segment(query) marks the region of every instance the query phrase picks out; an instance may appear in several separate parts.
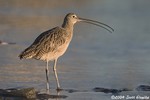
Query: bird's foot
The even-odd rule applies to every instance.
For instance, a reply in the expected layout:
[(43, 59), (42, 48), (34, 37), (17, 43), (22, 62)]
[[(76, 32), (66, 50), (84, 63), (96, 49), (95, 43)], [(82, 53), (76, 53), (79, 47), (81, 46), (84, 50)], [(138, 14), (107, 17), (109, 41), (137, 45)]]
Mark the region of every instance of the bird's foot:
[(64, 90), (59, 87), (57, 87), (56, 91), (57, 89), (57, 92), (63, 91), (61, 90)]

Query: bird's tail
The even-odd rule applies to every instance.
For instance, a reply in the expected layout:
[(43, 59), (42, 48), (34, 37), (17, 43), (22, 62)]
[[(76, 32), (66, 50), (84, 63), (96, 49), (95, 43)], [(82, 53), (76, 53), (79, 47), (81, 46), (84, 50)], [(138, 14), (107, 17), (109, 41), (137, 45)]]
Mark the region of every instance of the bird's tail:
[(25, 58), (23, 59), (29, 59), (35, 56), (35, 52), (34, 54), (33, 50), (26, 48), (28, 49), (25, 49), (18, 57), (21, 59)]

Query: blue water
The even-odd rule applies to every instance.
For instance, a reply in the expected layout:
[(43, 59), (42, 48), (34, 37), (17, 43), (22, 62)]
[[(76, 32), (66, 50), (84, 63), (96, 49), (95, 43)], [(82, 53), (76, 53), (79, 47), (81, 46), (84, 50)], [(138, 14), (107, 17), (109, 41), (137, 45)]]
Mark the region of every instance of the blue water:
[[(0, 46), (0, 88), (25, 87), (34, 87), (39, 90), (45, 89), (45, 68), (46, 64), (42, 61), (30, 60), (19, 60), (18, 56), (22, 50), (29, 46), (40, 33), (56, 26), (60, 26), (62, 24), (64, 16), (69, 12), (73, 12), (82, 17), (100, 21), (109, 25), (115, 29), (115, 30), (112, 34), (103, 29), (96, 26), (90, 25), (83, 23), (76, 23), (74, 30), (74, 36), (68, 50), (65, 55), (60, 58), (58, 64), (57, 68), (61, 85), (64, 88), (83, 89), (87, 90), (96, 87), (121, 88), (129, 88), (133, 89), (140, 84), (150, 84), (150, 72), (149, 74), (150, 66), (150, 39), (150, 20), (149, 22), (150, 14), (149, 10), (150, 8), (150, 0), (93, 0), (77, 1), (71, 0), (62, 2), (54, 0), (50, 1), (39, 1), (41, 0), (33, 1), (21, 1), (17, 0), (9, 1), (1, 0), (0, 7), (0, 21), (1, 19), (0, 28), (0, 40), (12, 42), (16, 42), (16, 45)], [(76, 94), (67, 94), (71, 100), (83, 100), (83, 98), (88, 98), (94, 100), (100, 98), (106, 99), (110, 100), (110, 95), (101, 94), (93, 93), (78, 93)], [(51, 88), (56, 88), (54, 77), (51, 66), (50, 83)], [(80, 97), (76, 97), (77, 94)]]

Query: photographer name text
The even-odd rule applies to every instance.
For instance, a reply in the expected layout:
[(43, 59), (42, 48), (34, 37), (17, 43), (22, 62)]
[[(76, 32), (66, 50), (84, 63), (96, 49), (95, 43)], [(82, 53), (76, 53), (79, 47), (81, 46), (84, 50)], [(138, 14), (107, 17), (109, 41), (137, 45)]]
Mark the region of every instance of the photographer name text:
[(146, 96), (136, 95), (137, 96), (133, 95), (125, 95), (127, 96), (122, 95), (118, 95), (116, 96), (117, 95), (112, 95), (111, 98), (113, 100), (149, 100), (150, 98), (150, 96)]

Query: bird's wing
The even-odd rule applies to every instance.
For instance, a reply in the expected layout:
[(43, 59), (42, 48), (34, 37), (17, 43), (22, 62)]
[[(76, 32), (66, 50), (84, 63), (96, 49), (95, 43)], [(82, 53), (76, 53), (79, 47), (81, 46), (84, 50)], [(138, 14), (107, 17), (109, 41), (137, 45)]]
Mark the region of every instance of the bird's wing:
[(56, 27), (52, 29), (44, 32), (38, 36), (32, 44), (31, 46), (30, 46), (26, 49), (20, 54), (20, 58), (31, 58), (38, 55), (39, 59), (44, 53), (52, 52), (58, 48), (58, 47), (62, 45), (66, 42), (66, 37), (65, 39), (66, 34), (67, 34), (65, 30), (59, 27)]

